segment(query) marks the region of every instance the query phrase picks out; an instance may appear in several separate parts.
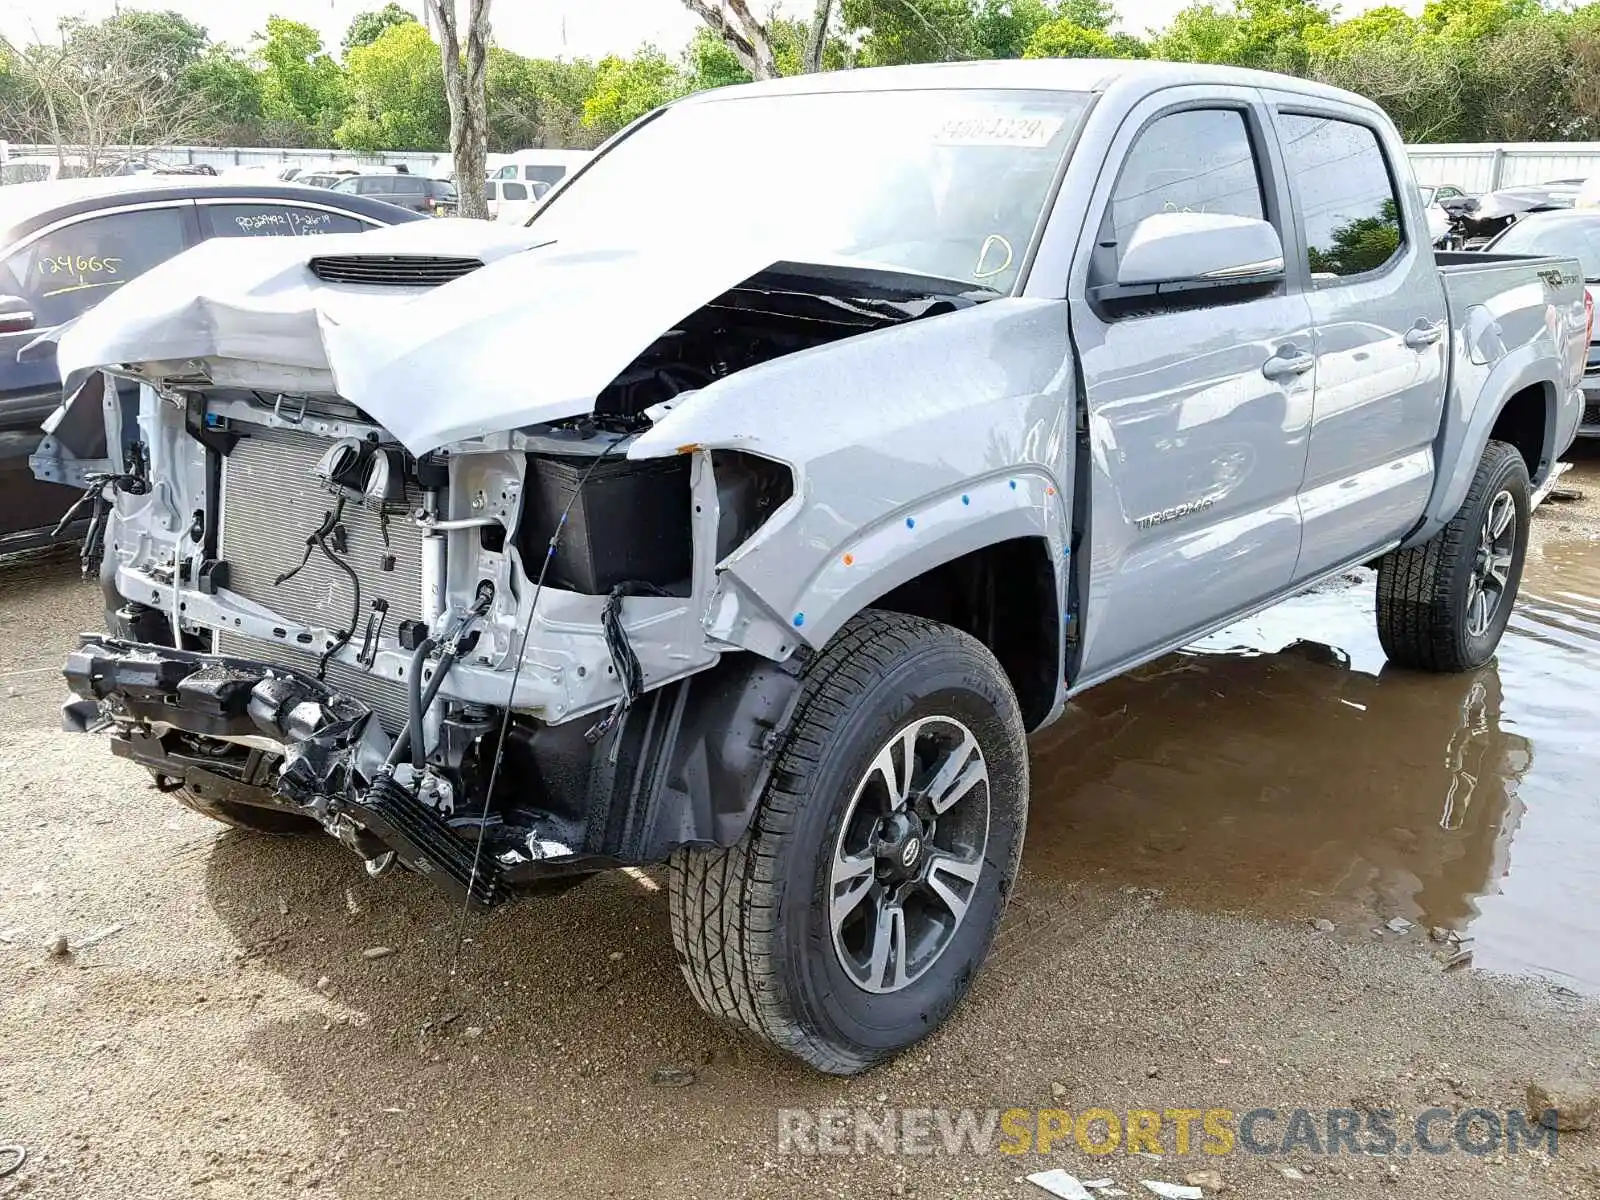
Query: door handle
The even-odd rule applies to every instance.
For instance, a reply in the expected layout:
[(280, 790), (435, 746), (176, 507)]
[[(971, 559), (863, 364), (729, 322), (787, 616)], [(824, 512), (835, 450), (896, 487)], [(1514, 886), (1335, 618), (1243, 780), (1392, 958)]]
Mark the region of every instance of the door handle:
[(1262, 373), (1267, 379), (1277, 381), (1290, 379), (1306, 373), (1315, 365), (1315, 358), (1312, 354), (1300, 351), (1290, 345), (1282, 348), (1264, 363), (1261, 369)]
[(1444, 335), (1444, 326), (1443, 322), (1431, 324), (1420, 322), (1406, 332), (1402, 340), (1406, 346), (1414, 350), (1422, 350), (1439, 342)]

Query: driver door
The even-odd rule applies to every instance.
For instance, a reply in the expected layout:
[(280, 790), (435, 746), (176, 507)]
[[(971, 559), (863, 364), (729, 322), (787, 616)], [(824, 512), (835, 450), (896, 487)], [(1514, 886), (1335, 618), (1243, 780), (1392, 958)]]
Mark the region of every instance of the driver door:
[(1277, 230), (1287, 264), (1297, 261), (1281, 162), (1253, 89), (1164, 91), (1134, 110), (1119, 129), (1094, 196), (1089, 234), (1075, 258), (1070, 298), (1073, 333), (1086, 395), (1090, 468), (1089, 584), (1077, 685), (1086, 685), (1165, 651), (1235, 614), (1244, 613), (1288, 587), (1300, 547), (1301, 521), (1297, 499), (1306, 463), (1314, 381), (1310, 309), (1292, 266), (1273, 281), (1241, 286), (1212, 281), (1116, 307), (1104, 300), (1130, 238), (1142, 220), (1157, 213), (1200, 212), (1266, 220)]

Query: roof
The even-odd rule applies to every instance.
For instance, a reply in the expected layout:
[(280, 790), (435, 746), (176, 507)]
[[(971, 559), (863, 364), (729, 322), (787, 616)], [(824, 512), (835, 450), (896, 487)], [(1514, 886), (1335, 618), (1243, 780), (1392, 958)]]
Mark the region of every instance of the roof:
[(795, 76), (698, 92), (676, 103), (683, 104), (713, 103), (752, 96), (836, 92), (935, 89), (1014, 89), (1101, 92), (1118, 83), (1130, 82), (1150, 90), (1195, 83), (1271, 88), (1342, 101), (1373, 109), (1372, 103), (1355, 94), (1297, 77), (1227, 66), (1148, 60), (1050, 58), (953, 62), (845, 70)]
[(0, 186), (0, 239), (21, 235), (29, 227), (52, 219), (115, 204), (190, 198), (237, 198), (310, 201), (368, 216), (389, 223), (412, 219), (420, 214), (396, 215), (396, 207), (380, 200), (270, 179), (260, 181), (229, 179), (206, 176), (145, 174), (128, 176), (58, 180)]

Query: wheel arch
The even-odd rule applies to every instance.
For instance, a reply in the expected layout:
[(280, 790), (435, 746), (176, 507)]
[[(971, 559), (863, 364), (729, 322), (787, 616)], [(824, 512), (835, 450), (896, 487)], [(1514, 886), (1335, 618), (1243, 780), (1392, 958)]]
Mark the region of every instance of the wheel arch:
[(1426, 542), (1445, 526), (1464, 501), (1482, 455), (1491, 440), (1504, 440), (1516, 448), (1527, 466), (1531, 484), (1536, 489), (1553, 468), (1560, 449), (1556, 444), (1560, 423), (1560, 398), (1548, 358), (1514, 353), (1501, 362), (1483, 384), (1479, 401), (1462, 417), (1447, 416), (1435, 449), (1436, 479), (1424, 515), (1402, 544), (1405, 549)]

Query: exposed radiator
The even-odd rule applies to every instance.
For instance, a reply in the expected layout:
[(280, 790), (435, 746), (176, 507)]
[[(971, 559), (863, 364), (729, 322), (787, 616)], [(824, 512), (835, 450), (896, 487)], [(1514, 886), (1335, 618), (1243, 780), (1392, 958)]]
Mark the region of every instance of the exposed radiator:
[[(314, 475), (314, 468), (332, 442), (300, 431), (259, 428), (239, 440), (223, 465), (219, 551), (230, 567), (230, 589), (293, 620), (337, 630), (349, 628), (354, 600), (350, 578), (314, 546), (304, 568), (280, 586), (273, 581), (301, 562), (307, 539), (337, 502)], [(356, 621), (354, 644), (359, 644), (372, 600), (380, 597), (389, 604), (384, 636), (392, 637), (400, 620), (420, 617), (421, 534), (408, 515), (421, 505), (421, 494), (413, 489), (407, 494), (407, 511), (390, 513), (385, 523), (374, 510), (347, 501), (341, 519), (345, 534), (344, 560), (352, 567), (361, 586), (361, 610)], [(406, 716), (406, 698), (402, 680), (381, 678), (337, 661), (330, 662), (325, 679), (330, 685), (371, 706), (388, 729), (394, 731)], [(280, 643), (229, 633), (218, 633), (218, 651), (315, 674), (318, 657)], [(386, 556), (392, 556), (392, 569), (384, 570)]]

